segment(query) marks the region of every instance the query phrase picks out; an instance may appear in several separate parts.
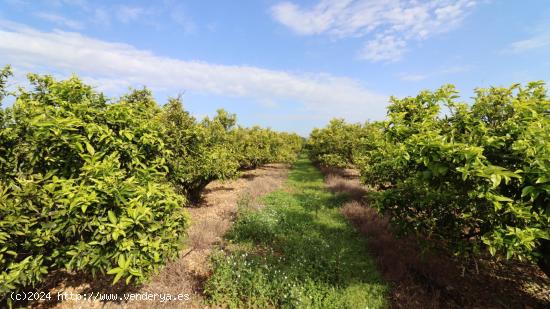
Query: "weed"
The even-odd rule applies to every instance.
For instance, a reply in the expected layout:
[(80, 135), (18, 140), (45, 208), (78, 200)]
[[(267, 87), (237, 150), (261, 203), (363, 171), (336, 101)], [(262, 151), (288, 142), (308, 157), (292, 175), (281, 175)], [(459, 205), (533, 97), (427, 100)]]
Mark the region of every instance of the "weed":
[(322, 176), (307, 159), (302, 158), (295, 163), (286, 185), (292, 190), (279, 190), (264, 197), (263, 203), (267, 206), (259, 211), (243, 211), (226, 237), (228, 242), (234, 245), (225, 251), (220, 250), (212, 256), (213, 272), (204, 289), (212, 303), (233, 308), (267, 308), (271, 307), (292, 308), (378, 308), (387, 306), (385, 299), (388, 291), (387, 285), (381, 280), (367, 251), (366, 239), (358, 234), (340, 214), (338, 207), (347, 199), (347, 195), (337, 195), (325, 190)]

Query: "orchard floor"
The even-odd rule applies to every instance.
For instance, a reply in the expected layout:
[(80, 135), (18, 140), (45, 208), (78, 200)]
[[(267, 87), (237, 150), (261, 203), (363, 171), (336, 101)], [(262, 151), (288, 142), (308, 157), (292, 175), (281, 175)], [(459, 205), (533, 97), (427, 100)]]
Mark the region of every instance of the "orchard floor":
[(301, 158), (290, 171), (287, 165), (269, 165), (243, 173), (241, 179), (225, 182), (214, 182), (205, 189), (203, 202), (189, 209), (192, 220), (189, 230), (188, 242), (178, 259), (169, 263), (145, 285), (127, 287), (122, 282), (113, 286), (108, 278), (92, 278), (77, 274), (58, 273), (51, 275), (46, 286), (38, 287), (38, 291), (50, 291), (53, 299), (59, 292), (72, 293), (130, 293), (189, 294), (190, 301), (157, 302), (143, 301), (118, 302), (114, 301), (93, 302), (58, 301), (31, 303), (30, 307), (43, 308), (216, 308), (223, 307), (246, 308), (284, 307), (325, 308), (335, 307), (348, 308), (382, 307), (403, 308), (550, 308), (550, 279), (535, 267), (521, 263), (509, 262), (495, 263), (488, 259), (459, 264), (443, 252), (422, 254), (415, 238), (397, 239), (388, 224), (388, 219), (379, 216), (367, 203), (369, 190), (360, 184), (357, 171), (337, 169), (315, 169), (306, 158)]
[[(244, 199), (251, 203), (258, 203), (260, 197), (281, 187), (287, 178), (289, 166), (284, 164), (269, 164), (253, 170), (245, 171), (239, 179), (224, 182), (216, 181), (207, 186), (203, 195), (203, 201), (193, 207), (188, 208), (191, 219), (188, 242), (181, 253), (179, 258), (169, 263), (145, 285), (127, 287), (121, 282), (112, 287), (110, 278), (93, 278), (77, 274), (70, 274), (62, 272), (53, 275), (47, 280), (48, 284), (37, 289), (44, 292), (51, 291), (52, 300), (48, 302), (40, 302), (29, 304), (34, 308), (205, 308), (202, 290), (203, 282), (210, 272), (209, 256), (213, 247), (220, 243), (223, 236), (234, 220), (239, 202)], [(58, 292), (87, 294), (92, 293), (118, 294), (131, 293), (185, 294), (189, 294), (190, 301), (174, 301), (161, 303), (157, 301), (135, 301), (123, 302), (109, 301), (105, 302), (97, 301), (56, 301)]]
[(329, 191), (347, 193), (351, 200), (343, 205), (340, 210), (354, 225), (358, 231), (367, 236), (369, 253), (376, 259), (376, 265), (382, 276), (391, 286), (391, 291), (388, 296), (391, 308), (550, 308), (550, 279), (538, 267), (525, 263), (506, 261), (498, 263), (489, 258), (482, 258), (475, 261), (461, 263), (452, 259), (448, 253), (431, 251), (423, 254), (416, 238), (397, 238), (388, 224), (388, 218), (382, 218), (368, 204), (369, 189), (360, 184), (358, 171), (326, 168), (321, 170), (325, 176), (325, 182)]
[(389, 288), (379, 275), (374, 260), (369, 256), (367, 238), (356, 231), (340, 212), (340, 206), (350, 198), (347, 194), (333, 193), (327, 190), (321, 172), (302, 156), (295, 163), (283, 188), (269, 194), (262, 199), (266, 206), (260, 209), (242, 202), (236, 221), (227, 234), (223, 248), (213, 253), (213, 272), (205, 284), (205, 291), (213, 305), (232, 308), (386, 308)]

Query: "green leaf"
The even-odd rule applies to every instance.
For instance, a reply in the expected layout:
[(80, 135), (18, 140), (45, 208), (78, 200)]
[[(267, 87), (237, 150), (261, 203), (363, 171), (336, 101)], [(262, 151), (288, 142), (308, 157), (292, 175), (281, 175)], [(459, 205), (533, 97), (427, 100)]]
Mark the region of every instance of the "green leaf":
[(504, 202), (513, 202), (513, 200), (507, 197), (499, 195), (493, 195), (492, 198), (497, 201)]
[(83, 152), (84, 151), (83, 147), (81, 143), (78, 142), (74, 144), (76, 145), (76, 146), (80, 152)]
[(87, 142), (85, 142), (86, 148), (89, 154), (93, 156), (95, 154), (95, 150), (91, 144)]
[(114, 213), (114, 212), (109, 210), (108, 212), (108, 216), (109, 220), (112, 224), (116, 224), (117, 223), (117, 219), (115, 214)]
[(124, 274), (124, 271), (119, 271), (121, 272), (118, 272), (114, 278), (112, 285), (113, 283), (113, 285), (117, 283), (121, 278)]
[(495, 188), (499, 186), (501, 181), (501, 176), (500, 176), (496, 174), (492, 174), (490, 177), (490, 179), (492, 183), (492, 187)]
[(120, 254), (122, 255), (119, 255), (118, 262), (119, 267), (123, 268), (124, 270), (126, 267), (126, 260), (124, 254)]
[(531, 186), (527, 186), (522, 189), (522, 191), (521, 196), (524, 197), (530, 194), (534, 191), (535, 191), (535, 187)]
[(113, 268), (107, 271), (107, 274), (116, 274), (120, 273), (124, 271), (122, 268), (118, 267), (117, 268)]

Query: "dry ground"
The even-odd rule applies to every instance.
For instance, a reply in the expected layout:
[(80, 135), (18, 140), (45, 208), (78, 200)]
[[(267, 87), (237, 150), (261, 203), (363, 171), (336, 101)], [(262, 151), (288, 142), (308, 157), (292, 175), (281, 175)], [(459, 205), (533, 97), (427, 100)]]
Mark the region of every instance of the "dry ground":
[[(70, 274), (62, 272), (50, 275), (45, 286), (39, 287), (39, 291), (50, 291), (53, 299), (49, 302), (38, 302), (30, 305), (36, 308), (205, 308), (204, 301), (201, 291), (202, 284), (209, 274), (209, 255), (214, 246), (219, 242), (234, 220), (239, 203), (246, 199), (248, 205), (254, 205), (259, 201), (258, 197), (262, 196), (281, 187), (287, 177), (289, 166), (282, 164), (270, 164), (253, 170), (245, 171), (239, 179), (224, 182), (216, 181), (208, 185), (203, 194), (203, 202), (188, 209), (191, 217), (188, 240), (179, 258), (169, 263), (145, 285), (137, 286), (127, 286), (122, 283), (112, 286), (109, 278), (93, 278), (80, 274)], [(153, 293), (190, 294), (190, 301), (184, 302), (179, 301), (162, 303), (145, 301), (118, 302), (84, 302), (72, 301), (56, 302), (57, 294), (61, 291), (67, 293), (119, 293), (141, 293), (148, 292)]]
[[(351, 196), (352, 200), (343, 206), (341, 210), (360, 232), (368, 236), (369, 251), (377, 260), (378, 268), (384, 278), (392, 284), (391, 303), (394, 308), (550, 308), (550, 279), (535, 266), (517, 262), (508, 262), (496, 263), (488, 259), (480, 259), (473, 263), (462, 265), (443, 252), (422, 254), (418, 241), (412, 238), (396, 238), (388, 224), (388, 218), (383, 218), (372, 208), (367, 205), (366, 198), (368, 191), (359, 181), (358, 173), (354, 170), (330, 169), (323, 170), (327, 187), (331, 192), (345, 192)], [(465, 273), (462, 277), (462, 266), (465, 266)], [(476, 264), (480, 272), (476, 271)]]

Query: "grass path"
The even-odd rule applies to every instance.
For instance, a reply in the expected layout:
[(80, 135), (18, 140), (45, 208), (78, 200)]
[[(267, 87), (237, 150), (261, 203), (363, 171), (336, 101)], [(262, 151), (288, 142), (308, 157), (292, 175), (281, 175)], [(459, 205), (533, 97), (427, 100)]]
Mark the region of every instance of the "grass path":
[(382, 282), (368, 253), (366, 239), (355, 231), (340, 213), (339, 206), (348, 198), (344, 195), (335, 195), (325, 190), (322, 174), (305, 158), (301, 157), (294, 165), (284, 188), (267, 195), (263, 201), (265, 207), (259, 211), (247, 207), (246, 201), (242, 201), (239, 217), (227, 235), (227, 246), (213, 255), (213, 273), (205, 286), (205, 292), (214, 304), (236, 308), (371, 308), (387, 307), (385, 298), (388, 292), (388, 286)]

